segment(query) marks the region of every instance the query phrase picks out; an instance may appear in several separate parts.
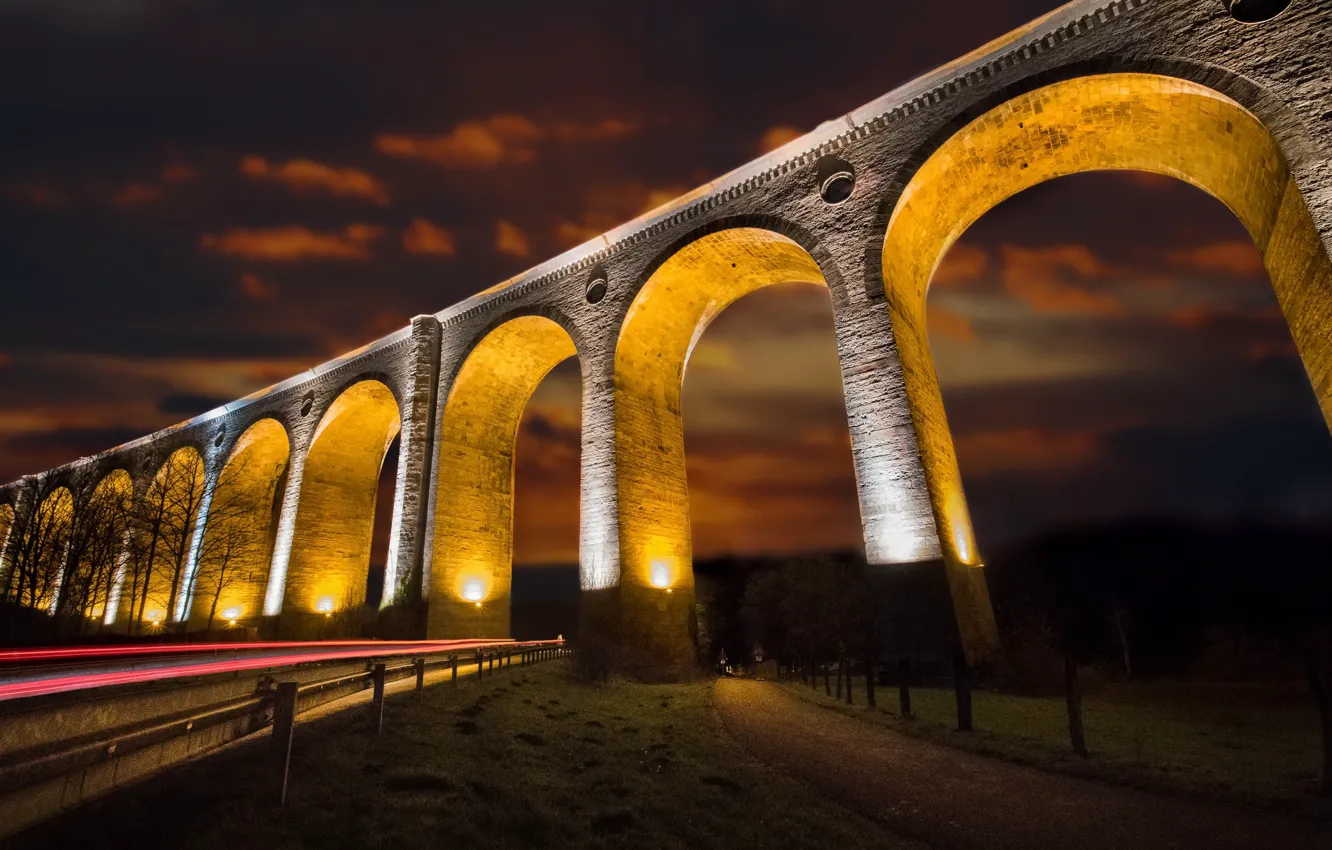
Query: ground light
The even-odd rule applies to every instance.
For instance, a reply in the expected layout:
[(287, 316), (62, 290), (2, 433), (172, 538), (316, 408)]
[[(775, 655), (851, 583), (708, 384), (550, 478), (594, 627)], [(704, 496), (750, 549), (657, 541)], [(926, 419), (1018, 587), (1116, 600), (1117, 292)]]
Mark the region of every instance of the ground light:
[(653, 560), (651, 567), (651, 584), (655, 587), (669, 590), (670, 582), (670, 565), (664, 560)]
[(478, 608), (485, 594), (481, 581), (477, 579), (470, 579), (464, 583), (462, 594), (463, 598), (471, 602), (475, 602)]

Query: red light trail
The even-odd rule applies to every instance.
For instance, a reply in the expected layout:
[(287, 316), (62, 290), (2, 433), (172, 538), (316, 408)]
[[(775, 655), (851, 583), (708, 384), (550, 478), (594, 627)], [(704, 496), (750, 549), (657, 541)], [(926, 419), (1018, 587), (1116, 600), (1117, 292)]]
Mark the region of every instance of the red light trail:
[[(88, 660), (120, 655), (142, 656), (179, 654), (226, 650), (244, 652), (260, 649), (294, 649), (300, 651), (170, 665), (154, 665), (109, 671), (57, 673), (43, 678), (0, 682), (0, 701), (119, 685), (342, 659), (397, 657), (515, 645), (511, 639), (486, 640), (365, 642), (347, 641), (305, 642), (276, 642), (245, 644), (192, 644), (121, 647), (86, 647), (8, 651), (0, 654), (3, 662)], [(561, 640), (525, 642), (524, 646), (562, 644)]]

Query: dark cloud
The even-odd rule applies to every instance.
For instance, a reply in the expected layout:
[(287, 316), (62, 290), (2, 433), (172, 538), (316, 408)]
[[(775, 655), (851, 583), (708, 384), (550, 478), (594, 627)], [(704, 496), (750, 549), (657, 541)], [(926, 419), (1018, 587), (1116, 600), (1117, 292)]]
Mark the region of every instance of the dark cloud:
[[(0, 326), (0, 480), (101, 450), (262, 387), (449, 305), (750, 159), (757, 151), (840, 114), (1049, 10), (1054, 0), (957, 0), (941, 28), (937, 4), (684, 1), (665, 6), (596, 0), (585, 4), (272, 3), (267, 0), (0, 0)], [(1054, 181), (1015, 196), (975, 224), (943, 262), (930, 299), (932, 342), (983, 546), (1077, 519), (1195, 510), (1332, 516), (1326, 430), (1247, 235), (1224, 206), (1171, 179), (1098, 172)], [(696, 349), (683, 397), (697, 550), (700, 554), (855, 546), (859, 523), (827, 292), (792, 285), (745, 298), (715, 321)], [(540, 562), (573, 559), (578, 547), (579, 378), (575, 364), (559, 367), (541, 389), (517, 441), (517, 557)]]
[[(5, 455), (29, 460), (29, 471), (36, 472), (58, 463), (96, 454), (107, 449), (130, 441), (144, 435), (136, 429), (110, 427), (106, 428), (60, 428), (10, 437), (3, 441)], [(48, 463), (51, 458), (57, 457), (64, 459)]]
[(167, 395), (159, 400), (157, 407), (158, 411), (165, 414), (180, 416), (184, 419), (191, 418), (212, 409), (216, 408), (235, 400), (229, 398), (215, 397), (185, 393)]

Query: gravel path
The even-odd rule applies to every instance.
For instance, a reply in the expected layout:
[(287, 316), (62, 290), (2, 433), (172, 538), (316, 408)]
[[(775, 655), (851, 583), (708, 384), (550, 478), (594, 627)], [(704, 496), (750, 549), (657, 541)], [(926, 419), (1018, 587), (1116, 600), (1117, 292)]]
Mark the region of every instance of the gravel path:
[(901, 833), (942, 848), (1013, 848), (1020, 850), (1083, 848), (1205, 848), (1209, 850), (1228, 848), (1332, 848), (1332, 825), (1233, 809), (1048, 773), (903, 736), (886, 728), (827, 710), (787, 693), (772, 683), (730, 678), (717, 681), (715, 704), (729, 733), (760, 759), (801, 778), (829, 796)]

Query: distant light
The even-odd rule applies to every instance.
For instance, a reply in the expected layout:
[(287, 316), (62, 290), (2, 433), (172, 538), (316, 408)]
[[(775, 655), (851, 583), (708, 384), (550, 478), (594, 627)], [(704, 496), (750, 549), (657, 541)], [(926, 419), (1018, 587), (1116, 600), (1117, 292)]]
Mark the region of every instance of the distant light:
[(666, 588), (666, 593), (669, 594), (673, 593), (673, 588)]
[(326, 617), (331, 615), (333, 608), (333, 601), (331, 597), (326, 597), (319, 600), (316, 606), (317, 611), (325, 614)]
[(232, 607), (222, 611), (223, 617), (233, 622), (239, 618), (241, 611), (239, 607)]
[(671, 583), (671, 572), (669, 563), (663, 559), (653, 560), (651, 567), (651, 583), (654, 587), (661, 588), (668, 588)]
[(464, 584), (462, 594), (463, 598), (469, 601), (477, 603), (478, 608), (485, 595), (485, 590), (482, 583), (479, 579), (469, 579)]

